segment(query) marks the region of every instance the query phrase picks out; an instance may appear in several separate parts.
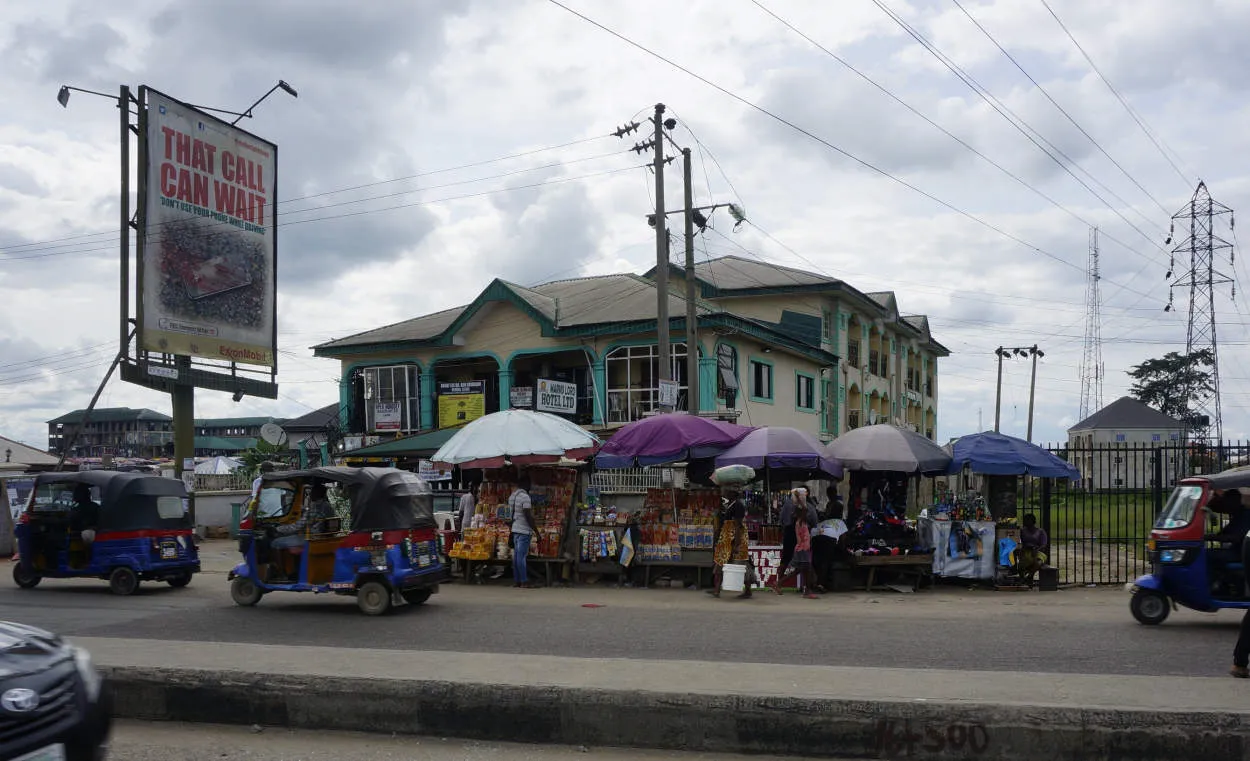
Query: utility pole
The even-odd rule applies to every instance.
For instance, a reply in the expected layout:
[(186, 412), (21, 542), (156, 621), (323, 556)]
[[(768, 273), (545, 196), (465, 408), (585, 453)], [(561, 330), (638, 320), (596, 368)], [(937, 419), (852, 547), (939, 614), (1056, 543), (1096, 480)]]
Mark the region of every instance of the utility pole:
[(666, 224), (664, 185), (664, 120), (665, 104), (659, 103), (655, 105), (653, 147), (654, 151), (656, 243), (657, 337), (658, 361), (658, 378), (660, 382), (671, 380), (671, 367), (669, 339), (668, 292), (669, 282), (668, 229)]
[(687, 369), (688, 400), (687, 411), (692, 414), (697, 414), (700, 408), (699, 362), (698, 345), (694, 245), (694, 220), (691, 148), (682, 148), (685, 212), (685, 270)]
[(1031, 347), (1030, 352), (1032, 356), (1032, 362), (1028, 416), (1026, 440), (1031, 443), (1032, 439), (1034, 412), (1037, 360), (1040, 353), (1036, 344)]
[(994, 432), (998, 433), (1000, 430), (1001, 406), (1002, 370), (1002, 364), (1004, 348), (1000, 346), (995, 351), (998, 361), (996, 390), (996, 394)]

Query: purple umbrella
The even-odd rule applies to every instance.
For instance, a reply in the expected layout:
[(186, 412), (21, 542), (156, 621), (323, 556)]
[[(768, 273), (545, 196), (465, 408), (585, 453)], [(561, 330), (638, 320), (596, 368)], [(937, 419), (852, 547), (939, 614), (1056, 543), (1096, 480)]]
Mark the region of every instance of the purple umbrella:
[(844, 473), (841, 462), (829, 455), (825, 446), (808, 433), (794, 428), (770, 426), (753, 430), (738, 443), (715, 457), (716, 467), (731, 465), (747, 465), (758, 471), (768, 471), (773, 475), (793, 480), (815, 478), (840, 479)]
[(611, 437), (594, 458), (596, 466), (600, 468), (624, 468), (663, 464), (713, 456), (740, 441), (754, 429), (724, 422), (681, 413), (670, 413), (657, 415), (625, 425)]

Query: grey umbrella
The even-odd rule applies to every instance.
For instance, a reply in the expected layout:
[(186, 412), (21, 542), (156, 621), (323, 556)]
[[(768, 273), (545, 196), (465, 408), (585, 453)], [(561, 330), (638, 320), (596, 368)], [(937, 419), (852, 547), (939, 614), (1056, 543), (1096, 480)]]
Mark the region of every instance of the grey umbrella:
[(920, 473), (925, 475), (943, 473), (951, 462), (952, 456), (936, 444), (918, 433), (888, 424), (878, 424), (855, 429), (837, 438), (827, 447), (827, 451), (835, 458), (841, 461), (846, 470), (892, 471), (911, 474)]

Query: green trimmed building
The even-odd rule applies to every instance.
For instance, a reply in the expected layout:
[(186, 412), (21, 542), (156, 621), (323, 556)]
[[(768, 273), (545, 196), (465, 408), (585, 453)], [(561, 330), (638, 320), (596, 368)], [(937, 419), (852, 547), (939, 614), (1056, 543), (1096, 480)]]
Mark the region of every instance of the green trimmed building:
[[(564, 383), (566, 414), (581, 425), (605, 432), (654, 412), (659, 403), (656, 286), (651, 273), (619, 274), (556, 281), (529, 288), (496, 279), (470, 303), (314, 346), (315, 355), (341, 361), (340, 414), (349, 449), (463, 424), (465, 408), (472, 414), (535, 404), (542, 381)], [(692, 379), (687, 372), (685, 270), (671, 267), (668, 306), (673, 379), (678, 383), (678, 409), (687, 409), (690, 383), (698, 383), (698, 413), (755, 425), (792, 425), (828, 441), (848, 429), (876, 422), (895, 422), (934, 437), (937, 429), (937, 360), (950, 352), (931, 336), (927, 317), (902, 315), (893, 293), (865, 293), (827, 276), (732, 256), (707, 261), (695, 267), (698, 371)]]

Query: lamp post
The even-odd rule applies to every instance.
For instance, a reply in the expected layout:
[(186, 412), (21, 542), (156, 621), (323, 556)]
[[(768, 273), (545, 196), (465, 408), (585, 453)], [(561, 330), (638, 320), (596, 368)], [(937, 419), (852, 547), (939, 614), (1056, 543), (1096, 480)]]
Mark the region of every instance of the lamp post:
[(1031, 444), (1036, 382), (1037, 359), (1046, 355), (1035, 344), (1027, 347), (998, 347), (995, 351), (998, 361), (994, 431), (1000, 433), (1002, 376), (1002, 364), (1004, 358), (1031, 357), (1032, 363), (1026, 440)]

